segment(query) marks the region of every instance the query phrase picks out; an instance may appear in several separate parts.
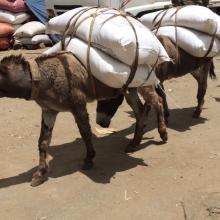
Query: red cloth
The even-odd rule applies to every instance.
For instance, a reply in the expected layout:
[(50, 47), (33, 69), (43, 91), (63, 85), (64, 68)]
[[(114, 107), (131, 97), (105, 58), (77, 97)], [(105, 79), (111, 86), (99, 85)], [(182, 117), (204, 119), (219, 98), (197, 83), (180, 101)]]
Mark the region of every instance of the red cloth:
[(5, 50), (9, 49), (10, 45), (10, 39), (6, 37), (2, 38), (0, 38), (0, 50)]
[(14, 28), (11, 24), (7, 23), (0, 23), (0, 37), (5, 37), (13, 33), (14, 32)]
[(24, 1), (25, 0), (0, 0), (0, 9), (7, 10), (13, 12), (24, 12), (28, 10), (28, 9)]

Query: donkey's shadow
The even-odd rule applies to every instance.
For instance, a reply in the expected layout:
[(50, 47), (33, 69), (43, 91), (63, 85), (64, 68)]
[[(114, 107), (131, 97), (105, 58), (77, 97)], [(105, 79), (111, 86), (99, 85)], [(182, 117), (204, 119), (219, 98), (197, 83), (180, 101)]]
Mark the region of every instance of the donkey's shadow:
[[(179, 132), (183, 132), (189, 130), (191, 130), (193, 126), (195, 126), (198, 124), (203, 124), (209, 119), (203, 118), (205, 117), (194, 118), (192, 117), (194, 109), (196, 108), (192, 107), (188, 107), (190, 108), (175, 109), (171, 109), (169, 110), (170, 114), (170, 116), (168, 119), (168, 125), (167, 127), (173, 130), (175, 130)], [(151, 131), (151, 130), (155, 129), (157, 125), (157, 121), (156, 116), (154, 109), (152, 109), (149, 113), (146, 126), (145, 128), (145, 132)], [(128, 111), (130, 112), (126, 112), (131, 116), (129, 117), (134, 117), (134, 115), (132, 111)]]
[[(49, 178), (57, 178), (68, 175), (72, 174), (79, 171), (80, 172), (87, 176), (95, 182), (104, 184), (109, 183), (111, 179), (116, 173), (131, 169), (137, 166), (147, 166), (143, 159), (133, 157), (132, 154), (126, 154), (124, 150), (126, 146), (130, 141), (125, 137), (134, 131), (134, 124), (132, 126), (123, 130), (117, 132), (117, 133), (102, 137), (93, 137), (93, 141), (96, 152), (96, 156), (94, 160), (95, 165), (93, 169), (86, 171), (81, 169), (86, 152), (85, 146), (81, 138), (77, 138), (74, 142), (50, 147), (49, 153), (52, 157), (49, 163), (50, 171), (48, 175)], [(33, 174), (36, 171), (37, 167), (34, 167), (26, 172), (19, 174), (19, 175), (3, 179), (0, 179), (0, 188), (2, 188), (23, 183), (30, 182)], [(145, 148), (146, 147), (152, 144), (161, 144), (155, 141), (150, 141), (145, 144)]]

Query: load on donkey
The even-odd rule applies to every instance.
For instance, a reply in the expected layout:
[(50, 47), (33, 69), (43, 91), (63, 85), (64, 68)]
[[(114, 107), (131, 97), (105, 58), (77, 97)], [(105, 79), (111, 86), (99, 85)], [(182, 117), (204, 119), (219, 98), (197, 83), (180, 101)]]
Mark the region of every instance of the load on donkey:
[[(50, 144), (52, 132), (57, 114), (62, 111), (68, 111), (73, 114), (81, 135), (85, 143), (87, 151), (86, 157), (83, 165), (83, 169), (89, 169), (93, 167), (93, 160), (95, 153), (92, 142), (92, 135), (89, 121), (89, 117), (86, 108), (86, 103), (95, 99), (104, 99), (114, 97), (123, 93), (134, 112), (137, 120), (134, 138), (131, 144), (139, 143), (142, 137), (143, 125), (145, 114), (145, 106), (139, 101), (136, 87), (140, 85), (154, 85), (156, 78), (152, 67), (144, 63), (139, 64), (138, 42), (134, 33), (132, 37), (136, 41), (133, 50), (135, 55), (131, 67), (127, 64), (123, 63), (96, 49), (89, 45), (86, 51), (81, 51), (84, 59), (86, 57), (87, 63), (83, 63), (83, 60), (69, 52), (60, 52), (53, 54), (39, 57), (34, 60), (27, 60), (22, 56), (9, 56), (1, 60), (0, 65), (0, 97), (21, 98), (28, 100), (31, 99), (37, 102), (40, 106), (42, 110), (42, 117), (41, 130), (39, 140), (39, 149), (40, 157), (38, 169), (33, 175), (31, 186), (37, 186), (46, 180), (48, 171), (47, 156), (47, 151)], [(142, 54), (149, 56), (149, 60), (154, 66), (158, 61), (163, 63), (162, 59), (169, 59), (165, 51), (163, 57), (158, 59), (158, 55), (163, 48), (155, 36), (146, 28), (140, 31), (147, 31), (154, 39), (156, 54), (154, 57), (147, 51)], [(101, 80), (95, 77), (90, 73), (95, 73), (102, 74), (104, 71), (101, 67), (109, 68), (106, 73), (110, 72), (116, 75), (115, 82), (119, 82), (115, 87), (104, 84)], [(95, 57), (96, 60), (102, 58), (105, 65), (101, 66), (94, 71), (94, 65), (91, 59)], [(164, 126), (161, 130), (161, 135), (166, 141), (167, 137), (165, 123), (161, 122)], [(76, 38), (72, 38), (78, 43), (83, 41)], [(161, 118), (163, 121), (163, 113), (161, 107)], [(127, 20), (126, 15), (123, 15), (123, 19)], [(133, 83), (132, 87), (128, 88), (131, 83)], [(105, 77), (109, 80), (109, 76), (105, 75)], [(79, 44), (73, 47), (78, 48)], [(141, 23), (136, 23), (142, 27)], [(121, 73), (122, 77), (117, 77)], [(145, 61), (142, 56), (143, 63)], [(134, 26), (128, 22), (129, 25)]]

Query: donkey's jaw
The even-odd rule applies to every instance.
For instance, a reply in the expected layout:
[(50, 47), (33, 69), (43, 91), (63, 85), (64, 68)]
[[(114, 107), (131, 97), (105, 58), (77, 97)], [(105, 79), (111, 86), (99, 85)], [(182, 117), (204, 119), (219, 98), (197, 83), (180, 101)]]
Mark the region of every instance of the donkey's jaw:
[(27, 88), (21, 88), (23, 89), (12, 90), (8, 90), (0, 89), (0, 98), (5, 98), (3, 97), (10, 98), (17, 98), (29, 100), (30, 96), (30, 93), (31, 89)]
[(5, 96), (5, 92), (2, 90), (0, 90), (0, 98), (6, 97)]

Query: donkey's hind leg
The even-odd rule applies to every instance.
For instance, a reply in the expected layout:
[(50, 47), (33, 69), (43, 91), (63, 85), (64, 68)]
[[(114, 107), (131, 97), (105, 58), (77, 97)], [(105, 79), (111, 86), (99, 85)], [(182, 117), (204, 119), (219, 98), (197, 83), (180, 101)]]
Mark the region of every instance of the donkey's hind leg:
[(165, 142), (168, 140), (168, 135), (166, 129), (166, 125), (164, 117), (164, 110), (162, 100), (162, 98), (156, 93), (155, 88), (154, 86), (149, 86), (145, 87), (140, 87), (138, 90), (139, 92), (142, 96), (145, 101), (145, 106), (146, 104), (154, 107), (157, 113), (158, 129), (158, 131), (162, 140)]
[(207, 87), (208, 74), (210, 69), (211, 64), (212, 63), (208, 62), (196, 70), (191, 73), (193, 77), (197, 80), (198, 85), (197, 98), (198, 103), (196, 108), (193, 113), (193, 117), (195, 118), (199, 118), (202, 111), (202, 110), (204, 103), (204, 97), (206, 93)]
[(37, 186), (44, 182), (47, 179), (46, 174), (48, 171), (48, 165), (46, 160), (47, 158), (47, 151), (51, 141), (52, 132), (55, 122), (57, 114), (57, 112), (52, 110), (47, 109), (45, 110), (46, 109), (42, 110), (41, 132), (40, 134), (38, 146), (39, 146), (39, 156), (40, 156), (39, 160), (39, 164), (38, 169), (34, 174), (32, 178), (31, 185), (32, 186)]
[(157, 94), (161, 97), (163, 106), (164, 114), (165, 122), (167, 126), (168, 124), (168, 120), (170, 113), (169, 114), (169, 109), (166, 97), (166, 94), (164, 88), (163, 83), (160, 82), (158, 86), (157, 86), (155, 90), (156, 90)]
[(133, 139), (128, 145), (125, 150), (127, 152), (133, 152), (135, 147), (139, 145), (142, 139), (144, 126), (146, 115), (144, 106), (141, 102), (139, 98), (137, 93), (137, 89), (130, 89), (129, 92), (126, 93), (125, 96), (127, 102), (130, 106), (134, 112), (136, 120), (136, 124), (134, 137)]
[(93, 147), (92, 138), (92, 134), (90, 125), (89, 120), (89, 116), (86, 107), (86, 97), (79, 91), (77, 91), (77, 95), (75, 96), (73, 96), (72, 102), (72, 106), (71, 106), (73, 114), (81, 135), (86, 146), (87, 152), (86, 157), (83, 164), (82, 169), (85, 170), (91, 169), (93, 166), (93, 159), (95, 155), (95, 151)]

